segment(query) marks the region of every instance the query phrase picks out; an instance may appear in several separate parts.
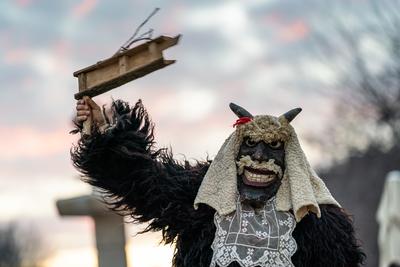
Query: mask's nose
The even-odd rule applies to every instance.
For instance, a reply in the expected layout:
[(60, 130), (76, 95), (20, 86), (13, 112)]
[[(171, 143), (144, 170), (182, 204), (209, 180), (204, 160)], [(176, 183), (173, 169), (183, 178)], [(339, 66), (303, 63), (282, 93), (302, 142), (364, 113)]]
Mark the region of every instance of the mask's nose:
[(255, 148), (255, 149), (252, 155), (251, 156), (254, 161), (259, 161), (259, 162), (263, 161), (267, 161), (268, 160), (268, 156), (265, 150), (265, 146), (261, 141)]

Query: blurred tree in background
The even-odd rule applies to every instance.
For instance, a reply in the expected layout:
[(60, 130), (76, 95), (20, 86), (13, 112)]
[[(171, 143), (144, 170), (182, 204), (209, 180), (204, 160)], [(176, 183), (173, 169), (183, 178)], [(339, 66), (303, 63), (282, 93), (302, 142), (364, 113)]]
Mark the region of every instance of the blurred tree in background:
[(44, 259), (47, 254), (35, 230), (31, 227), (28, 229), (23, 228), (15, 223), (10, 223), (0, 228), (0, 267), (40, 267), (42, 266), (40, 262)]
[[(314, 137), (322, 151), (332, 156), (332, 164), (321, 173), (337, 199), (354, 217), (356, 229), (367, 254), (367, 266), (378, 266), (378, 256), (377, 238), (378, 226), (375, 216), (386, 175), (389, 171), (400, 168), (400, 8), (400, 1), (367, 1), (367, 10), (352, 9), (350, 2), (335, 2), (324, 6), (327, 10), (327, 19), (331, 18), (333, 22), (327, 26), (327, 22), (319, 30), (314, 43), (320, 59), (327, 66), (336, 74), (337, 81), (329, 91), (325, 90), (324, 94), (335, 102), (334, 116), (324, 134)], [(334, 8), (344, 8), (346, 16), (335, 17)]]
[(17, 242), (15, 234), (15, 227), (10, 225), (0, 229), (0, 267), (8, 267), (21, 266), (22, 260), (21, 250)]
[[(315, 36), (315, 48), (313, 52), (317, 51), (321, 60), (337, 75), (338, 80), (325, 95), (330, 98), (336, 100), (335, 116), (338, 118), (326, 130), (324, 134), (317, 137), (318, 143), (323, 144), (328, 153), (336, 153), (333, 158), (338, 158), (364, 152), (372, 147), (387, 150), (399, 145), (400, 137), (400, 1), (370, 1), (368, 12), (359, 13), (351, 8), (347, 17), (330, 17), (335, 21), (328, 26), (325, 23)], [(327, 14), (336, 8), (325, 4)]]

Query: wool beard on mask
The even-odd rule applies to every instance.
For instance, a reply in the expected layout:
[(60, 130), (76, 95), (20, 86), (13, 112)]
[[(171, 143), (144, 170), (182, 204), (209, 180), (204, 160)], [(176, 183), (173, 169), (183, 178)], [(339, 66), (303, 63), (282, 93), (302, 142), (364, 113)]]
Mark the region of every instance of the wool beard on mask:
[(281, 180), (283, 176), (283, 172), (282, 167), (274, 163), (275, 159), (270, 159), (267, 161), (260, 162), (252, 160), (250, 156), (246, 155), (241, 157), (236, 163), (238, 172), (238, 188), (240, 196), (240, 200), (256, 208), (262, 207), (265, 203), (265, 202), (276, 194), (281, 184)]

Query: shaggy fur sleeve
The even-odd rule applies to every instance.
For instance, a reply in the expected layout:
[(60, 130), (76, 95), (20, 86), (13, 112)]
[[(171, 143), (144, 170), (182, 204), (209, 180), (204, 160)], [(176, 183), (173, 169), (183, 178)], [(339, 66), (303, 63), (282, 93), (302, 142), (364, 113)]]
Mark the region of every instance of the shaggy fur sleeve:
[(83, 176), (84, 181), (103, 190), (107, 195), (106, 202), (115, 210), (124, 215), (128, 215), (138, 222), (150, 222), (148, 230), (162, 230), (165, 242), (172, 242), (178, 233), (190, 224), (195, 212), (192, 205), (203, 176), (208, 168), (210, 162), (199, 162), (194, 166), (186, 162), (180, 163), (174, 160), (171, 153), (164, 149), (154, 150), (153, 126), (146, 111), (139, 100), (133, 108), (123, 101), (115, 101), (112, 106), (113, 119), (115, 126), (107, 130), (102, 134), (96, 131), (89, 137), (81, 138), (78, 144), (71, 151), (73, 164)]
[(317, 218), (315, 214), (311, 213), (302, 219), (297, 225), (292, 235), (296, 240), (298, 248), (292, 259), (293, 264), (298, 267), (318, 267), (322, 266), (327, 267), (357, 267), (364, 263), (365, 256), (360, 247), (356, 238), (351, 220), (347, 214), (340, 208), (333, 205), (320, 205), (321, 213), (321, 218)]

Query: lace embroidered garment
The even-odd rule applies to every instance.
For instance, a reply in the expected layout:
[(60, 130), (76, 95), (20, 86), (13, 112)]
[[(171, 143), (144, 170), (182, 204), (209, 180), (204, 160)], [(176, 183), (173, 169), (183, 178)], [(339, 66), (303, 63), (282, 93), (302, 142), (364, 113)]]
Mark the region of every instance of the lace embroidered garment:
[(297, 245), (295, 239), (291, 236), (296, 224), (294, 216), (289, 212), (276, 211), (276, 207), (275, 198), (271, 198), (262, 209), (255, 210), (250, 206), (244, 204), (237, 200), (236, 212), (225, 216), (221, 216), (215, 213), (214, 222), (217, 228), (214, 241), (212, 245), (213, 255), (210, 267), (220, 266), (225, 267), (231, 263), (236, 261), (241, 267), (253, 267), (257, 266), (264, 267), (281, 267), (294, 266), (291, 261), (291, 256), (297, 251)]

